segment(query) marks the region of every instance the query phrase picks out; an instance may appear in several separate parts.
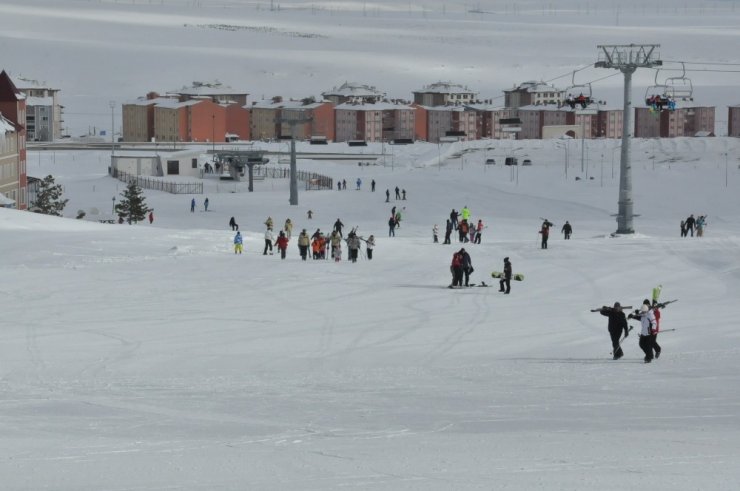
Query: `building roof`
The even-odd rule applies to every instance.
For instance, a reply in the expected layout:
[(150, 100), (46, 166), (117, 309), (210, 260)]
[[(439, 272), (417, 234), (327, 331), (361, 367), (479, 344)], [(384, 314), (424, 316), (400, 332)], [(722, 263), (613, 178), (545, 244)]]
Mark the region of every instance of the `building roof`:
[(396, 110), (414, 110), (415, 107), (405, 104), (396, 104), (388, 102), (368, 103), (354, 103), (348, 102), (336, 106), (335, 110), (371, 111)]
[(19, 101), (25, 99), (25, 94), (19, 91), (6, 71), (3, 70), (0, 74), (0, 100), (7, 101)]
[(496, 105), (489, 103), (469, 103), (464, 106), (477, 111), (497, 111), (506, 110), (515, 111), (515, 108), (508, 108), (504, 106), (500, 105)]
[(339, 87), (335, 87), (328, 91), (322, 93), (321, 95), (326, 96), (357, 97), (384, 97), (385, 93), (372, 86), (365, 85), (354, 82), (346, 82)]
[(162, 103), (170, 103), (167, 101), (173, 101), (177, 102), (178, 100), (174, 98), (162, 97), (155, 98), (137, 98), (136, 100), (124, 103), (123, 105), (132, 105), (145, 106), (157, 104)]
[(525, 91), (530, 93), (553, 92), (565, 92), (565, 90), (554, 87), (543, 82), (531, 81), (527, 81), (522, 83), (513, 89), (504, 92), (519, 91)]
[(160, 98), (160, 100), (155, 104), (155, 108), (172, 109), (178, 109), (195, 105), (200, 104), (208, 99), (193, 99), (181, 102), (175, 99), (164, 98)]
[(0, 113), (0, 133), (4, 134), (12, 132), (15, 132), (15, 125), (10, 121), (4, 117)]
[(16, 86), (22, 91), (25, 89), (42, 89), (55, 92), (59, 92), (60, 89), (55, 89), (48, 85), (45, 81), (41, 82), (37, 80), (26, 78), (22, 76), (14, 77), (14, 82)]
[(248, 93), (244, 91), (238, 91), (229, 86), (224, 84), (217, 80), (210, 82), (206, 82), (194, 81), (190, 87), (184, 86), (182, 88), (169, 91), (167, 93), (194, 96), (208, 96), (231, 95), (242, 95), (247, 97)]
[(477, 94), (477, 92), (459, 84), (454, 84), (450, 82), (444, 82), (440, 81), (426, 86), (421, 89), (413, 92), (416, 93), (429, 93), (452, 94), (466, 93), (473, 94)]

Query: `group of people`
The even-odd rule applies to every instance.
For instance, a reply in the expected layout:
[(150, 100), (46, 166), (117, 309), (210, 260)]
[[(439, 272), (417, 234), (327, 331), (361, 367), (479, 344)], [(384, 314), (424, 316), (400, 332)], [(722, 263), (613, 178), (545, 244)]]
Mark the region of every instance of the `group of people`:
[[(541, 238), (541, 249), (547, 249), (550, 229), (554, 224), (548, 220), (544, 219), (539, 231)], [(571, 225), (567, 219), (561, 230), (564, 235), (564, 240), (570, 240), (573, 230)]]
[[(191, 213), (194, 213), (196, 208), (196, 199), (193, 197), (191, 200), (190, 209)], [(204, 207), (204, 211), (208, 212), (209, 203), (209, 199), (206, 197), (203, 203)]]
[(397, 209), (397, 206), (392, 206), (391, 213), (389, 219), (388, 218), (389, 234), (388, 232), (389, 237), (395, 237), (395, 232), (396, 228), (399, 228), (402, 220), (402, 210), (406, 210), (404, 206), (401, 211), (401, 209)]
[[(397, 185), (395, 188), (395, 200), (406, 200), (406, 190), (404, 189), (400, 189)], [(389, 202), (390, 200), (390, 189), (386, 189), (386, 201), (384, 202)]]
[(660, 330), (660, 304), (655, 300), (645, 299), (640, 309), (626, 316), (619, 302), (615, 302), (613, 307), (604, 306), (598, 311), (604, 316), (608, 317), (608, 330), (611, 338), (613, 359), (617, 360), (625, 355), (621, 347), (622, 341), (628, 337), (630, 330), (626, 319), (635, 319), (640, 321), (641, 325), (639, 345), (644, 354), (644, 362), (649, 363), (660, 356), (662, 348), (657, 341), (657, 337)]
[(681, 237), (686, 237), (690, 234), (692, 238), (694, 235), (694, 230), (696, 230), (696, 237), (702, 237), (703, 235), (704, 229), (706, 225), (706, 215), (701, 215), (696, 219), (692, 213), (689, 217), (681, 221), (680, 227), (681, 231)]
[[(458, 231), (458, 241), (462, 243), (473, 243), (480, 244), (483, 230), (485, 227), (483, 223), (480, 219), (475, 223), (472, 222), (470, 209), (465, 205), (459, 212), (452, 208), (449, 217), (446, 221), (444, 244), (450, 244), (453, 230)], [(433, 242), (438, 243), (438, 226), (435, 224), (433, 228)]]
[(659, 94), (655, 94), (646, 99), (646, 104), (650, 109), (654, 111), (659, 112), (666, 108), (669, 110), (675, 110), (676, 106), (675, 100), (669, 96), (663, 96)]
[(576, 105), (580, 105), (582, 109), (586, 109), (586, 108), (591, 102), (591, 98), (583, 95), (585, 94), (581, 93), (576, 97), (569, 93), (566, 99), (566, 103), (572, 108), (570, 109), (575, 109)]

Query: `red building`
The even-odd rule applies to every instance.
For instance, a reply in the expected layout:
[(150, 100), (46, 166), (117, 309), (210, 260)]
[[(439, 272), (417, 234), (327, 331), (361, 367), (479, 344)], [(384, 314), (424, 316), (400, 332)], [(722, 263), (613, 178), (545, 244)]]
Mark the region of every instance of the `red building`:
[(26, 132), (25, 128), (26, 116), (26, 102), (25, 97), (16, 87), (6, 72), (2, 71), (0, 75), (0, 116), (3, 121), (3, 133), (0, 137), (1, 141), (0, 146), (0, 193), (15, 202), (15, 207), (22, 210), (28, 208), (28, 198), (26, 162)]

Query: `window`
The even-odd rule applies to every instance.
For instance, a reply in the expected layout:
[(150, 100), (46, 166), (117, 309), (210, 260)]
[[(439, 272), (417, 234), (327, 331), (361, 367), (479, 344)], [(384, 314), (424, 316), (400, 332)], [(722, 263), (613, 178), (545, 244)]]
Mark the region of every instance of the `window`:
[(198, 167), (198, 162), (197, 158), (193, 158), (192, 160), (191, 158), (191, 163), (192, 169), (197, 169)]
[(167, 163), (167, 171), (168, 175), (179, 175), (179, 161), (175, 160), (168, 160)]

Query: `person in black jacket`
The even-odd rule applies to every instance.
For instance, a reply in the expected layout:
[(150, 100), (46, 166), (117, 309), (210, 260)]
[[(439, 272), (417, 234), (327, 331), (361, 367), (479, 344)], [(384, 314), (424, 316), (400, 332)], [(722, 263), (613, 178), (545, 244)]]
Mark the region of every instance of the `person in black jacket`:
[(472, 263), (472, 260), (470, 256), (465, 250), (464, 248), (461, 248), (459, 252), (462, 258), (462, 265), (464, 276), (464, 283), (466, 287), (469, 286), (469, 280), (470, 274), (472, 274), (474, 270)]
[(509, 257), (504, 257), (504, 270), (500, 280), (500, 287), (499, 292), (502, 292), (506, 294), (510, 294), (510, 284), (512, 276), (512, 266)]
[(629, 332), (627, 320), (619, 302), (615, 302), (614, 306), (611, 308), (605, 306), (600, 309), (601, 315), (608, 317), (608, 330), (610, 334), (613, 348), (613, 359), (616, 360), (623, 356), (623, 352), (620, 345), (620, 339), (623, 331), (625, 339), (627, 337)]
[(565, 240), (569, 240), (572, 233), (572, 226), (568, 223), (570, 222), (566, 221), (561, 230), (561, 231), (564, 235)]

